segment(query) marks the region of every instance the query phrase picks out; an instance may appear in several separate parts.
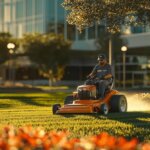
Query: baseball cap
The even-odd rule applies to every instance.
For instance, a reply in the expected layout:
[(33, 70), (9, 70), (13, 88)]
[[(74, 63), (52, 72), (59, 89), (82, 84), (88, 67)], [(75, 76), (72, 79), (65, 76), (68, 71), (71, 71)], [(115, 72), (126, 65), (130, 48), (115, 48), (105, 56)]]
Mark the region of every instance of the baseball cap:
[(106, 59), (106, 55), (104, 54), (99, 54), (98, 57), (97, 61), (98, 59), (98, 61)]

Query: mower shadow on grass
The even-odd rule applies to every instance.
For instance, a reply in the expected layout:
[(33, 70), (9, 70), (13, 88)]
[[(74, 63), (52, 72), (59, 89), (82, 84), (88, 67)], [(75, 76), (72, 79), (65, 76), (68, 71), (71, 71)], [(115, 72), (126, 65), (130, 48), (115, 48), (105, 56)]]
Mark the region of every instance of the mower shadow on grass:
[(119, 121), (119, 122), (132, 125), (138, 128), (142, 128), (150, 130), (150, 112), (127, 112), (123, 113), (111, 113), (107, 115), (93, 114), (64, 114), (64, 115), (62, 114), (60, 115), (66, 118), (70, 118), (74, 117), (78, 115), (83, 115), (93, 117), (96, 119), (103, 119), (105, 118), (110, 120)]
[[(127, 124), (131, 124), (135, 126), (136, 127), (142, 127), (150, 129), (150, 122), (145, 120), (148, 119), (150, 120), (150, 112), (126, 112), (124, 113), (111, 113), (105, 116), (104, 115), (102, 115), (108, 119), (117, 121), (122, 122)], [(101, 119), (103, 117), (100, 115), (97, 114), (93, 115), (89, 115), (92, 116), (97, 119)]]
[[(133, 137), (137, 137), (138, 139), (138, 140), (142, 141), (145, 140), (149, 140), (150, 136), (150, 112), (127, 112), (125, 113), (111, 113), (107, 115), (93, 114), (84, 114), (85, 116), (89, 116), (94, 118), (95, 119), (101, 120), (106, 119), (110, 120), (114, 121), (113, 120), (118, 122), (123, 123), (128, 126), (129, 125), (134, 126), (132, 127), (133, 131), (130, 131), (134, 133), (131, 133)], [(75, 115), (63, 115), (67, 118), (75, 117), (77, 114)], [(126, 135), (126, 138), (128, 139), (132, 138), (130, 136)], [(124, 128), (123, 126), (122, 131)], [(121, 129), (121, 126), (120, 127)]]

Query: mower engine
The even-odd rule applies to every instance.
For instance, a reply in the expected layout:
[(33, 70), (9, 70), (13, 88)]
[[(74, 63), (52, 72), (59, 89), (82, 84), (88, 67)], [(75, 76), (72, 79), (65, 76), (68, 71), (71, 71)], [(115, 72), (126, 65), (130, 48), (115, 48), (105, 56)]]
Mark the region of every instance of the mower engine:
[(94, 85), (80, 85), (82, 86), (78, 86), (77, 89), (78, 99), (81, 100), (91, 100), (94, 99), (92, 100), (96, 99), (96, 86)]

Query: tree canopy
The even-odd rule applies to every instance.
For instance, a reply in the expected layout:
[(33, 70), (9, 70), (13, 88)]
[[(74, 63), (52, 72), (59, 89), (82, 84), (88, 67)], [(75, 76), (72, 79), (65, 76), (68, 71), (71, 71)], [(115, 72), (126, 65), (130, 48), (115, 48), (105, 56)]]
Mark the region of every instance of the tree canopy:
[(68, 12), (67, 20), (69, 24), (76, 25), (77, 29), (81, 31), (85, 28), (91, 26), (95, 23), (104, 24), (109, 32), (113, 33), (121, 31), (120, 30), (120, 26), (123, 24), (127, 26), (130, 25), (142, 25), (149, 24), (150, 20), (150, 1), (148, 0), (65, 0), (62, 4), (65, 9), (69, 11)]
[(40, 66), (39, 68), (43, 75), (48, 78), (53, 78), (54, 76), (58, 78), (56, 79), (61, 79), (61, 78), (63, 74), (64, 68), (69, 59), (69, 53), (71, 42), (64, 39), (62, 35), (49, 34), (45, 35), (37, 33), (35, 34), (28, 34), (24, 35), (23, 40), (23, 47), (24, 47), (27, 54), (31, 60), (32, 61), (36, 63)]

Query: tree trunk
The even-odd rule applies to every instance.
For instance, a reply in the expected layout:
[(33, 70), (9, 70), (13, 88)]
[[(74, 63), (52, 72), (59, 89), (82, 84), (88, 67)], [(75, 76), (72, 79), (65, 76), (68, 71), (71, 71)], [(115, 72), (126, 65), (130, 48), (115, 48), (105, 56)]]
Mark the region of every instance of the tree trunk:
[(53, 81), (50, 77), (49, 79), (49, 86), (52, 86), (53, 85)]
[(50, 69), (48, 73), (49, 73), (49, 86), (53, 86), (53, 71)]

